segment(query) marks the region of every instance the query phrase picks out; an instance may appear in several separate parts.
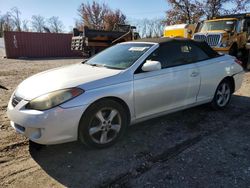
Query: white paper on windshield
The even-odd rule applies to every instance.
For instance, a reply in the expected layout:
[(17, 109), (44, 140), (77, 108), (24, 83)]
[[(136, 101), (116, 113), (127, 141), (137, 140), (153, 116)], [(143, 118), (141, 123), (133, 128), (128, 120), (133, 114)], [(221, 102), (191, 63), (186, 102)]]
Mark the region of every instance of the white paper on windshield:
[(149, 48), (150, 47), (132, 47), (128, 50), (130, 51), (134, 51), (141, 52)]
[(233, 24), (235, 22), (231, 21), (227, 21), (226, 24)]

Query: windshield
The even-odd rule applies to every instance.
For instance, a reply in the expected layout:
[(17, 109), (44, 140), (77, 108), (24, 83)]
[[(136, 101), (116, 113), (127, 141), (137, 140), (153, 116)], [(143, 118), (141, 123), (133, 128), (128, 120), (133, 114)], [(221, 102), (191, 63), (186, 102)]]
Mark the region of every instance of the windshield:
[(211, 31), (216, 30), (221, 30), (230, 31), (234, 30), (236, 21), (234, 20), (221, 20), (223, 21), (218, 21), (206, 22), (204, 23), (201, 29), (201, 32)]
[(118, 69), (125, 69), (129, 67), (145, 53), (149, 48), (153, 46), (153, 44), (137, 43), (127, 43), (123, 44), (118, 44), (103, 51), (92, 58), (85, 63), (94, 66), (101, 66), (109, 68)]

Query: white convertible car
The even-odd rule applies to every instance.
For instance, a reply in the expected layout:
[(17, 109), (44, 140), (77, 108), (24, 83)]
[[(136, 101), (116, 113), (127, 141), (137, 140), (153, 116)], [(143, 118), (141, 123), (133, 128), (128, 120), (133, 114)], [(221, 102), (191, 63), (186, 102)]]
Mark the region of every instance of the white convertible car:
[(232, 56), (219, 54), (211, 49), (206, 43), (183, 39), (176, 39), (163, 38), (159, 39), (148, 39), (118, 44), (103, 51), (85, 62), (43, 72), (33, 76), (23, 81), (14, 92), (8, 105), (7, 114), (11, 121), (11, 126), (18, 132), (26, 136), (34, 142), (42, 144), (55, 144), (78, 140), (89, 146), (101, 148), (109, 146), (116, 142), (123, 134), (127, 126), (147, 119), (206, 103), (211, 103), (214, 108), (221, 109), (227, 106), (233, 93), (241, 87), (243, 76), (243, 70), (238, 60)]

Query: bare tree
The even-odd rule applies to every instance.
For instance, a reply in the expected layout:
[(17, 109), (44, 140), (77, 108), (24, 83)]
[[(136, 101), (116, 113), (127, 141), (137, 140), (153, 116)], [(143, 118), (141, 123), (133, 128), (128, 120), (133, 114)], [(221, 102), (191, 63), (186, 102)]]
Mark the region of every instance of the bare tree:
[(84, 25), (82, 21), (78, 20), (75, 20), (75, 26), (73, 27), (77, 28), (82, 31), (84, 29)]
[(82, 3), (78, 9), (78, 13), (80, 17), (80, 20), (76, 21), (75, 27), (80, 28), (80, 29), (86, 27), (93, 29), (98, 29), (111, 30), (113, 29), (115, 24), (119, 23), (124, 24), (126, 20), (126, 17), (119, 9), (114, 11), (109, 8), (107, 4), (103, 3), (104, 4), (99, 4), (98, 2), (94, 0), (91, 5), (89, 2), (85, 3)]
[[(4, 20), (3, 15), (0, 14), (0, 37), (4, 36), (3, 35), (3, 30)], [(1, 13), (1, 12), (0, 11), (0, 13)]]
[(32, 19), (31, 23), (32, 25), (33, 31), (38, 32), (43, 32), (43, 27), (45, 27), (45, 18), (40, 15), (33, 15), (31, 19)]
[(165, 24), (164, 19), (163, 19), (153, 18), (155, 19), (150, 19), (136, 20), (138, 21), (134, 24), (137, 28), (137, 30), (142, 38), (148, 38), (155, 37), (159, 37), (163, 35), (163, 32)]
[(5, 14), (0, 16), (0, 34), (1, 38), (3, 36), (3, 32), (6, 31), (13, 31), (14, 29), (14, 25), (10, 12), (8, 12)]
[(221, 14), (219, 13), (222, 11), (223, 5), (224, 3), (228, 1), (229, 0), (206, 0), (208, 1), (204, 2), (205, 6), (205, 12), (204, 12), (207, 18), (208, 19), (212, 18)]
[(101, 4), (95, 1), (94, 0), (91, 6), (89, 2), (85, 3), (82, 3), (78, 9), (78, 13), (81, 18), (81, 24), (88, 27), (88, 28), (95, 29), (103, 29), (104, 27), (104, 21), (105, 15), (109, 12), (109, 8), (108, 7), (105, 3)]
[(119, 23), (120, 24), (125, 24), (126, 20), (126, 17), (119, 9), (115, 11), (109, 11), (109, 14), (108, 12), (106, 16), (105, 14), (104, 21), (104, 26), (105, 30), (113, 30), (114, 26)]
[(23, 20), (22, 23), (22, 31), (28, 32), (29, 31), (29, 27), (28, 24), (29, 26), (29, 21), (27, 20)]
[(48, 20), (48, 24), (50, 32), (56, 33), (60, 33), (63, 32), (63, 24), (61, 20), (59, 20), (59, 18), (54, 16), (52, 18), (51, 16)]
[(2, 37), (4, 31), (26, 31), (26, 32), (30, 31), (30, 29), (29, 24), (34, 32), (44, 32), (46, 29), (46, 32), (50, 31), (55, 33), (62, 32), (63, 30), (63, 24), (59, 19), (59, 18), (54, 16), (48, 19), (48, 28), (46, 25), (45, 19), (43, 16), (39, 15), (33, 15), (30, 22), (27, 20), (22, 20), (21, 17), (21, 13), (17, 7), (13, 7), (10, 11), (3, 14), (2, 15), (0, 11), (0, 37)]
[(11, 10), (11, 13), (10, 13), (13, 20), (14, 26), (15, 26), (15, 30), (20, 32), (21, 30), (22, 32), (21, 25), (21, 19), (20, 17), (21, 13), (17, 7), (13, 7)]
[(200, 17), (204, 15), (203, 6), (202, 8), (202, 3), (196, 0), (167, 0), (168, 3), (171, 7), (171, 9), (166, 12), (167, 14), (167, 21), (166, 19), (167, 24), (186, 23), (196, 23), (199, 19)]
[(165, 25), (164, 19), (155, 19), (154, 24), (154, 35), (155, 37), (159, 37), (163, 36), (164, 29)]
[(225, 14), (235, 13), (246, 12), (248, 9), (249, 11), (250, 5), (250, 0), (230, 0), (233, 2), (233, 6), (231, 7), (234, 7), (229, 10), (225, 10)]
[(48, 27), (44, 26), (43, 29), (45, 33), (51, 33), (50, 29)]
[(218, 16), (224, 14), (228, 14), (239, 13), (243, 11), (247, 11), (247, 9), (250, 3), (250, 0), (167, 0), (167, 2), (170, 6), (172, 8), (165, 13), (167, 13), (167, 17), (166, 22), (168, 25), (180, 23), (196, 23), (201, 19), (210, 19), (216, 16)]

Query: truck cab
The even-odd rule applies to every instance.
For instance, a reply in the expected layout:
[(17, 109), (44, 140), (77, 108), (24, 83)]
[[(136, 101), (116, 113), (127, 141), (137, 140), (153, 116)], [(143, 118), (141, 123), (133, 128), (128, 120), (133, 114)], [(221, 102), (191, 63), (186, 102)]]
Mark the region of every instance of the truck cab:
[(201, 26), (198, 32), (193, 35), (193, 39), (196, 40), (201, 41), (205, 41), (215, 50), (219, 52), (226, 53), (235, 56), (240, 56), (242, 52), (245, 48), (247, 41), (248, 33), (246, 29), (244, 28), (245, 22), (245, 20), (240, 18), (234, 17), (228, 16), (230, 17), (217, 18), (210, 20), (204, 21), (204, 22)]

